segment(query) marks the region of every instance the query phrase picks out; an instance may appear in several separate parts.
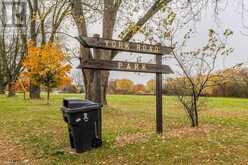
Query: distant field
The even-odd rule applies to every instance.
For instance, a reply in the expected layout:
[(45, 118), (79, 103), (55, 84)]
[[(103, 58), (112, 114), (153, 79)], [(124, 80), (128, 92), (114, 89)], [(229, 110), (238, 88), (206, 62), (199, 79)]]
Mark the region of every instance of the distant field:
[(190, 124), (175, 97), (164, 97), (164, 136), (158, 136), (155, 133), (155, 97), (151, 96), (119, 96), (117, 95), (108, 97), (109, 105), (103, 108), (103, 138), (104, 144), (102, 148), (82, 154), (75, 154), (70, 150), (69, 145), (66, 125), (62, 118), (61, 112), (59, 111), (63, 98), (78, 97), (83, 97), (80, 95), (52, 95), (51, 105), (46, 105), (46, 100), (36, 101), (24, 101), (21, 95), (14, 98), (8, 98), (4, 96), (0, 96), (0, 164), (6, 164), (12, 161), (19, 163), (23, 162), (27, 164), (55, 164), (112, 165), (168, 165), (173, 164), (177, 165), (206, 164), (218, 165), (239, 164), (248, 164), (248, 99), (220, 98), (207, 98), (208, 102), (204, 109), (200, 113), (200, 127), (194, 129), (189, 127)]

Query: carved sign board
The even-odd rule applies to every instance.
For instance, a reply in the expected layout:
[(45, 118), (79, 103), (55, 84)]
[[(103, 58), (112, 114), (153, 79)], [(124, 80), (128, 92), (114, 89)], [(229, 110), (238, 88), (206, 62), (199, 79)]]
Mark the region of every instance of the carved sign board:
[(138, 43), (129, 42), (125, 42), (118, 40), (110, 40), (101, 38), (91, 37), (86, 37), (81, 36), (79, 39), (80, 43), (85, 47), (92, 48), (96, 48), (112, 50), (123, 51), (141, 53), (145, 53), (149, 54), (162, 55), (171, 53), (173, 50), (173, 48), (171, 47), (162, 46), (158, 45), (153, 45)]
[(159, 73), (168, 74), (172, 74), (173, 72), (169, 66), (167, 65), (148, 64), (144, 63), (125, 62), (121, 61), (116, 61), (98, 60), (89, 60), (91, 61), (86, 61), (81, 64), (78, 68), (88, 69), (105, 70), (125, 71), (130, 72), (135, 72), (154, 73)]

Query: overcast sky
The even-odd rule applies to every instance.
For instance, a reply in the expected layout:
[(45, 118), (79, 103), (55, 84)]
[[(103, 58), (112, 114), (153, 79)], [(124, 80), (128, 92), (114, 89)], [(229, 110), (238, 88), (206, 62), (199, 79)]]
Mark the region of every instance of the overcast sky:
[[(217, 20), (214, 18), (213, 13), (209, 10), (204, 10), (202, 13), (202, 18), (200, 22), (196, 23), (195, 29), (195, 33), (194, 37), (190, 43), (189, 47), (195, 47), (195, 48), (203, 46), (205, 42), (206, 44), (208, 33), (208, 29), (212, 28), (216, 30), (217, 32), (221, 33), (228, 28), (234, 31), (234, 35), (230, 39), (228, 43), (230, 47), (234, 48), (234, 52), (230, 55), (228, 57), (224, 58), (218, 60), (217, 69), (221, 69), (233, 66), (236, 64), (248, 61), (248, 37), (243, 34), (245, 31), (242, 25), (241, 17), (239, 11), (232, 6), (227, 6), (224, 12), (220, 14)], [(145, 84), (149, 80), (156, 77), (152, 74), (141, 74), (126, 72), (116, 72), (112, 71), (110, 75), (110, 79), (118, 79), (127, 78), (132, 80), (136, 83), (140, 83)], [(131, 53), (123, 53), (118, 55), (116, 59), (126, 60), (131, 61), (135, 61), (138, 56), (132, 55), (128, 55)], [(101, 24), (97, 25), (91, 25), (89, 28), (89, 34), (92, 35), (96, 33), (101, 34)], [(142, 59), (144, 62), (155, 57), (147, 55)], [(175, 67), (173, 62), (164, 61), (163, 63), (170, 65), (174, 70)], [(184, 35), (179, 33), (178, 37)], [(75, 67), (77, 64), (75, 61)], [(77, 32), (72, 32), (75, 33)]]

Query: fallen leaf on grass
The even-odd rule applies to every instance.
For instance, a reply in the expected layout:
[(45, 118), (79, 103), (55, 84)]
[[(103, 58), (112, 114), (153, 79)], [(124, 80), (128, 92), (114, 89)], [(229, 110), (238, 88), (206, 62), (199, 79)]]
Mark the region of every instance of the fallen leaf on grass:
[(196, 128), (189, 127), (185, 127), (173, 129), (167, 132), (166, 133), (166, 137), (170, 137), (168, 138), (174, 137), (178, 137), (191, 136), (197, 134), (198, 136), (201, 135), (207, 135), (210, 131), (216, 129), (212, 126), (208, 125), (202, 125)]
[(142, 133), (137, 133), (133, 134), (125, 134), (121, 135), (116, 138), (115, 145), (118, 147), (122, 147), (128, 144), (133, 144), (146, 142), (148, 140), (148, 136), (146, 134)]

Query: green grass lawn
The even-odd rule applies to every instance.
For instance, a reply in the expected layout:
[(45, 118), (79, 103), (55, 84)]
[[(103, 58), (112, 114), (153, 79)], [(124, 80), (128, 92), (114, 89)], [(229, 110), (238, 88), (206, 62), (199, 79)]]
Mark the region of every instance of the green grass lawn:
[(103, 147), (81, 154), (76, 154), (70, 151), (68, 138), (67, 127), (62, 118), (60, 108), (63, 98), (82, 97), (81, 95), (52, 95), (51, 105), (46, 105), (46, 100), (34, 101), (24, 101), (22, 96), (11, 98), (0, 96), (0, 136), (5, 136), (13, 140), (16, 145), (23, 145), (25, 152), (29, 154), (30, 164), (78, 164), (95, 165), (99, 164), (114, 165), (138, 165), (142, 164), (153, 165), (166, 165), (174, 164), (179, 165), (204, 164), (248, 164), (248, 99), (220, 98), (208, 98), (207, 106), (200, 113), (200, 122), (201, 126), (198, 128), (189, 128), (190, 124), (187, 119), (184, 112), (178, 103), (175, 97), (164, 97), (164, 133), (162, 137), (155, 134), (155, 97), (151, 96), (108, 96), (109, 105), (103, 108)]

